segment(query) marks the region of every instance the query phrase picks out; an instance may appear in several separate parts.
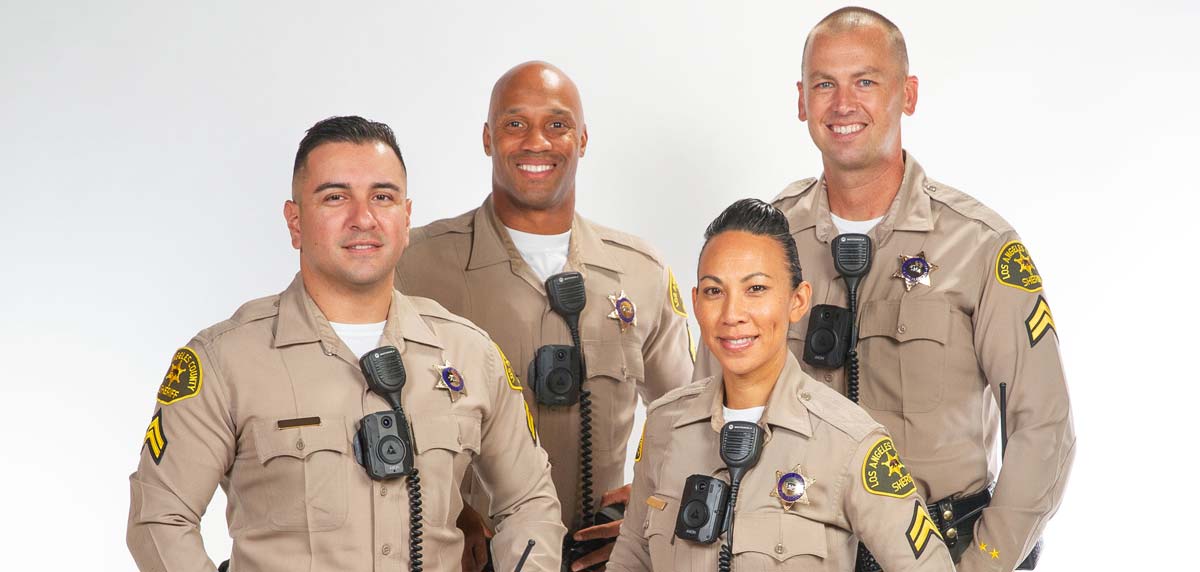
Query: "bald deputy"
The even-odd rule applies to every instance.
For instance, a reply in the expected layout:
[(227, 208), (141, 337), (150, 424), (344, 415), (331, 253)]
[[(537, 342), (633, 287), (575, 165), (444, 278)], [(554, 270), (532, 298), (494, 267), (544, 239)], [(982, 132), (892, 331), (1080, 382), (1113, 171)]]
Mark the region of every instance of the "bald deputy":
[[(847, 287), (831, 261), (831, 241), (841, 233), (867, 233), (874, 245), (873, 265), (858, 289), (860, 405), (888, 429), (939, 523), (962, 572), (1012, 570), (1033, 552), (1043, 529), (1060, 504), (1074, 455), (1075, 437), (1055, 322), (1039, 270), (1017, 232), (1000, 216), (970, 196), (929, 176), (901, 142), (901, 117), (915, 112), (919, 81), (909, 74), (905, 39), (893, 23), (869, 9), (845, 8), (831, 14), (815, 26), (806, 40), (799, 91), (799, 116), (822, 155), (823, 175), (790, 184), (773, 202), (787, 214), (816, 304), (847, 307)], [(806, 373), (849, 395), (846, 370), (815, 365), (820, 344), (810, 343)], [(819, 307), (791, 328), (789, 345), (796, 357), (806, 356), (806, 344), (818, 329)], [(1002, 383), (1007, 393), (1007, 451), (1001, 458), (999, 401)], [(859, 570), (876, 569), (864, 553)]]
[[(202, 331), (176, 352), (160, 388), (136, 472), (132, 476), (127, 542), (140, 571), (215, 570), (201, 540), (200, 521), (217, 486), (228, 496), (227, 522), (234, 544), (230, 568), (233, 572), (319, 570), (459, 570), (463, 539), (454, 522), (461, 508), (460, 484), (470, 466), (490, 495), (488, 510), (497, 521), (493, 550), (499, 567), (512, 571), (532, 538), (536, 543), (523, 570), (558, 571), (563, 529), (546, 456), (527, 427), (521, 393), (510, 388), (503, 355), (483, 331), (432, 301), (395, 292), (393, 268), (408, 243), (410, 206), (402, 156), (389, 127), (357, 117), (336, 117), (315, 124), (302, 140), (295, 161), (292, 198), (283, 208), (293, 247), (300, 249), (300, 272), (283, 293), (247, 302), (231, 318)], [(405, 370), (400, 372), (399, 408), (412, 424), (403, 423), (391, 400), (370, 388), (359, 359), (382, 345), (398, 350)], [(356, 455), (400, 464), (406, 450), (415, 454), (415, 472), (395, 478), (380, 470), (372, 479)], [(354, 437), (374, 419), (381, 438), (377, 447)], [(389, 436), (388, 428), (410, 437)]]
[[(692, 364), (686, 312), (672, 273), (655, 251), (640, 238), (594, 223), (575, 212), (576, 168), (587, 148), (588, 136), (578, 89), (560, 69), (543, 62), (527, 62), (510, 69), (495, 83), (482, 136), (483, 150), (492, 160), (491, 192), (481, 206), (454, 218), (437, 221), (413, 231), (412, 242), (397, 270), (399, 288), (407, 294), (433, 297), (453, 312), (466, 316), (490, 333), (524, 378), (521, 386), (553, 468), (553, 477), (562, 507), (562, 522), (573, 532), (590, 527), (583, 513), (623, 500), (629, 495), (624, 479), (626, 449), (638, 396), (646, 403), (691, 380)], [(572, 345), (572, 337), (564, 318), (551, 309), (544, 283), (550, 276), (566, 271), (580, 272), (586, 291), (586, 305), (578, 322), (592, 410), (591, 451), (593, 491), (589, 498), (581, 498), (581, 404), (546, 405), (533, 392), (537, 380), (525, 375), (540, 348), (549, 344)], [(616, 537), (619, 524), (584, 531), (583, 536)], [(576, 565), (604, 561), (606, 549)], [(469, 530), (478, 530), (466, 513), (463, 524)]]

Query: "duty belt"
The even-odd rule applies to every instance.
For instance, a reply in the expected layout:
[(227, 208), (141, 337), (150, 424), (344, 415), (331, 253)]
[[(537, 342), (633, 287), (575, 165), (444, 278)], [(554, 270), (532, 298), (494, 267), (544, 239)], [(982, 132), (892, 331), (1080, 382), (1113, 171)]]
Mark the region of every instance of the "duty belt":
[[(992, 484), (978, 493), (955, 499), (949, 498), (927, 505), (928, 510), (938, 527), (947, 546), (956, 557), (962, 553), (954, 550), (961, 537), (970, 538), (973, 534), (973, 528), (983, 509), (990, 503)], [(882, 568), (861, 542), (858, 547), (855, 572), (881, 572)]]

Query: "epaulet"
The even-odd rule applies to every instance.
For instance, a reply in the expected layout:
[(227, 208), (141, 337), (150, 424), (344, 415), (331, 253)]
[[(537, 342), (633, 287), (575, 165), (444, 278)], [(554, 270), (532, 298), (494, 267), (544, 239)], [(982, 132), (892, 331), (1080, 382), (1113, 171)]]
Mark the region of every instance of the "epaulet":
[(647, 407), (646, 413), (648, 417), (655, 410), (680, 400), (686, 397), (697, 395), (705, 390), (710, 382), (715, 379), (715, 376), (711, 376), (690, 383), (672, 390), (650, 403)]
[(946, 206), (963, 217), (981, 222), (999, 234), (1004, 234), (1013, 230), (1010, 224), (997, 213), (970, 195), (958, 189), (933, 180), (927, 177), (923, 187), (930, 198)]
[(249, 301), (240, 306), (231, 317), (201, 331), (196, 337), (205, 340), (212, 341), (224, 334), (248, 323), (276, 316), (279, 311), (279, 295), (275, 294)]
[(861, 408), (834, 390), (823, 384), (810, 379), (803, 387), (812, 397), (804, 403), (812, 413), (830, 425), (846, 434), (853, 440), (859, 442), (872, 432), (883, 427)]
[(452, 233), (467, 233), (471, 232), (475, 215), (477, 209), (472, 209), (464, 213), (455, 217), (437, 220), (423, 226), (410, 230), (410, 242), (416, 242), (422, 239), (431, 238), (445, 234)]
[(601, 240), (606, 244), (636, 252), (644, 256), (662, 268), (665, 265), (657, 251), (644, 240), (636, 236), (587, 220)]
[(818, 179), (812, 177), (793, 182), (790, 184), (770, 201), (773, 206), (786, 199), (800, 196), (812, 188)]
[(453, 323), (463, 326), (478, 333), (490, 341), (491, 339), (488, 333), (468, 319), (451, 312), (435, 300), (419, 296), (405, 295), (420, 316)]

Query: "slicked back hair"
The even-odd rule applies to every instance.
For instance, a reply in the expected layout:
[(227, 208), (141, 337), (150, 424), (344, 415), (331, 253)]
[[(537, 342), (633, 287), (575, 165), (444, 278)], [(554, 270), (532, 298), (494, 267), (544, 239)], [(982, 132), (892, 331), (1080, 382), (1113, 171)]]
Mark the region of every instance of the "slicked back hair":
[(908, 77), (909, 63), (906, 43), (902, 33), (894, 23), (879, 13), (869, 9), (855, 6), (849, 6), (838, 9), (825, 17), (813, 27), (806, 39), (802, 56), (802, 75), (807, 73), (806, 64), (809, 45), (814, 35), (818, 33), (838, 33), (861, 27), (880, 26), (888, 37), (888, 42), (893, 53), (898, 59), (904, 77)]
[(309, 128), (300, 143), (294, 161), (293, 175), (297, 174), (304, 166), (307, 158), (314, 149), (322, 144), (334, 142), (344, 142), (356, 144), (367, 144), (381, 142), (389, 146), (395, 153), (406, 173), (407, 168), (392, 129), (386, 124), (365, 119), (359, 116), (334, 116), (320, 121)]
[(758, 199), (748, 198), (736, 201), (728, 207), (710, 223), (704, 234), (704, 249), (716, 235), (731, 231), (741, 231), (774, 239), (783, 248), (791, 279), (793, 290), (803, 282), (802, 270), (798, 257), (797, 247), (794, 239), (791, 235), (787, 218), (778, 208)]

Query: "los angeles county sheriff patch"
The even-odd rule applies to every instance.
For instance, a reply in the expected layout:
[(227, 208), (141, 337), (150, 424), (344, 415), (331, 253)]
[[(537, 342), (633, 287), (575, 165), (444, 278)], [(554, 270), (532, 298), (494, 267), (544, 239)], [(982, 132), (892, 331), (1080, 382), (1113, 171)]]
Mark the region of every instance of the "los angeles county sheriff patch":
[(864, 460), (862, 477), (864, 488), (872, 494), (897, 498), (904, 498), (912, 494), (916, 491), (915, 481), (905, 466), (900, 460), (891, 437), (882, 437), (872, 447)]
[(1019, 241), (1010, 241), (1001, 248), (996, 261), (996, 278), (1002, 284), (1028, 292), (1032, 293), (1040, 291), (1043, 286), (1042, 279), (1025, 246)]
[(177, 350), (173, 357), (171, 365), (160, 386), (157, 396), (157, 401), (165, 406), (197, 395), (201, 391), (203, 374), (201, 363), (196, 353), (190, 348), (184, 347)]
[(509, 361), (503, 352), (497, 344), (494, 344), (503, 364), (504, 369), (508, 385), (512, 390), (521, 391), (523, 388)]
[(672, 308), (675, 313), (682, 317), (687, 318), (688, 316), (677, 282), (672, 271), (668, 268), (669, 280), (669, 285), (668, 292)]

